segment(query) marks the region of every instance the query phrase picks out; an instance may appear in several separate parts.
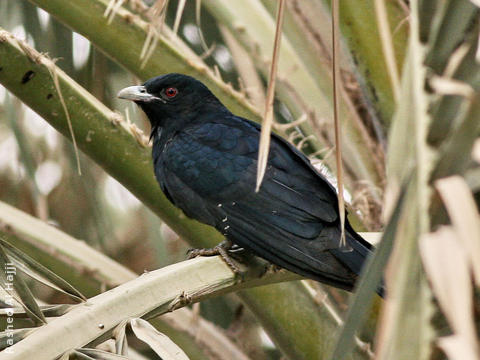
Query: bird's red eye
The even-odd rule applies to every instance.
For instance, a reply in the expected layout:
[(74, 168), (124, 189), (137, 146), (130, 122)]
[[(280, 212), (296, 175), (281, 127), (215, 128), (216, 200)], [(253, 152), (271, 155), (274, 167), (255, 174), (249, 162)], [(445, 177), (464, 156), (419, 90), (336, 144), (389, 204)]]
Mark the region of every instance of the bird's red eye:
[(165, 90), (165, 94), (168, 98), (172, 98), (176, 96), (178, 94), (178, 90), (177, 89), (173, 87), (170, 87)]

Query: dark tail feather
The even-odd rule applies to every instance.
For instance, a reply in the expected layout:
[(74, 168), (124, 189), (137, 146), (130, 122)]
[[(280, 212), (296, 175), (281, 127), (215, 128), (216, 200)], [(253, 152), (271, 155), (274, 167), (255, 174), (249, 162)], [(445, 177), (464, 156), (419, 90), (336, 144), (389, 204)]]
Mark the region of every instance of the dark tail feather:
[[(365, 240), (348, 225), (345, 233), (347, 244), (353, 249), (350, 251), (344, 251), (337, 249), (331, 251), (333, 255), (353, 272), (359, 276), (367, 258), (373, 251), (373, 246)], [(383, 298), (385, 293), (383, 278), (377, 290), (377, 294)]]

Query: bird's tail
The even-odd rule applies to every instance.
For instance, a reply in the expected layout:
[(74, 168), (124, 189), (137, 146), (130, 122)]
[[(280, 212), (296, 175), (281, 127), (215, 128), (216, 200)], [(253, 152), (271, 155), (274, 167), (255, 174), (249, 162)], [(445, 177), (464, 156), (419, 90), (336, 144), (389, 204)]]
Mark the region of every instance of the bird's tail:
[[(359, 275), (366, 261), (367, 257), (373, 253), (374, 247), (353, 230), (347, 222), (345, 235), (347, 243), (352, 250), (347, 251), (336, 249), (332, 251), (333, 255), (353, 272), (358, 275)], [(383, 298), (385, 292), (383, 278), (382, 281), (377, 289), (377, 293)]]

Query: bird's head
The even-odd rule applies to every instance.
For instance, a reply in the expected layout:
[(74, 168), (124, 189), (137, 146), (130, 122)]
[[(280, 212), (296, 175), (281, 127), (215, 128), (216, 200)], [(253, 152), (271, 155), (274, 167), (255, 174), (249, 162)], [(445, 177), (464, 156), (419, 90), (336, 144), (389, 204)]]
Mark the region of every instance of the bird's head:
[(148, 117), (153, 128), (170, 126), (181, 127), (214, 107), (215, 109), (224, 108), (220, 102), (210, 91), (204, 84), (190, 76), (174, 73), (172, 73), (148, 79), (143, 85), (137, 86), (132, 86), (122, 89), (117, 95), (119, 98), (133, 101), (142, 108)]

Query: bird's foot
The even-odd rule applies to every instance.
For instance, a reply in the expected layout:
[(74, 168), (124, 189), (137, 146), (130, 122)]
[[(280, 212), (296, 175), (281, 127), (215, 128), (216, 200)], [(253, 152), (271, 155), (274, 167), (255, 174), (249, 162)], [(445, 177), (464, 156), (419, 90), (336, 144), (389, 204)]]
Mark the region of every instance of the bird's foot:
[(214, 256), (219, 255), (231, 270), (237, 275), (242, 275), (242, 272), (240, 268), (237, 264), (232, 258), (229, 253), (230, 250), (236, 246), (229, 240), (225, 240), (213, 248), (196, 249), (192, 249), (188, 250), (188, 260), (200, 256)]

